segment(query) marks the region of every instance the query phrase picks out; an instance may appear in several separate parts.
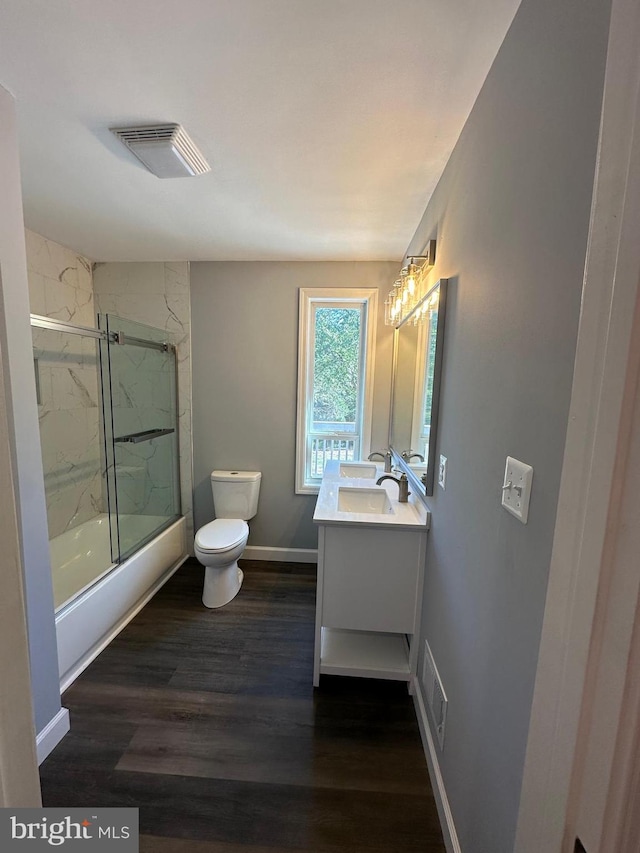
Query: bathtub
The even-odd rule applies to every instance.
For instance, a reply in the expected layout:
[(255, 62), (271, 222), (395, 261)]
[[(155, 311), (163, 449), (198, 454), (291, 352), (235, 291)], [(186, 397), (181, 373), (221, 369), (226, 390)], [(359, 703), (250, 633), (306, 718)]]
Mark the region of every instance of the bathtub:
[[(111, 561), (108, 515), (102, 514), (51, 540), (50, 547), (56, 616), (56, 628), (61, 690), (65, 690), (86, 667), (125, 626), (182, 564), (187, 558), (185, 518), (178, 519), (122, 563), (115, 566)], [(163, 519), (152, 516), (123, 517), (123, 529), (141, 539), (149, 535), (162, 523)], [(122, 547), (125, 552), (128, 544), (124, 542)]]

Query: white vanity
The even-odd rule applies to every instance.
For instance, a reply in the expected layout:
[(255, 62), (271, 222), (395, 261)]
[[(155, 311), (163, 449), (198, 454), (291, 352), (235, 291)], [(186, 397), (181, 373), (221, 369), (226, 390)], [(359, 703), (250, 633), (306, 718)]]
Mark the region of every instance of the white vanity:
[(418, 652), (416, 641), (420, 618), (427, 532), (431, 516), (421, 500), (412, 494), (406, 504), (398, 502), (398, 484), (387, 479), (378, 487), (375, 480), (384, 473), (370, 463), (346, 463), (332, 462), (327, 464), (313, 519), (319, 525), (314, 684), (318, 686), (321, 673), (410, 681), (415, 672)]

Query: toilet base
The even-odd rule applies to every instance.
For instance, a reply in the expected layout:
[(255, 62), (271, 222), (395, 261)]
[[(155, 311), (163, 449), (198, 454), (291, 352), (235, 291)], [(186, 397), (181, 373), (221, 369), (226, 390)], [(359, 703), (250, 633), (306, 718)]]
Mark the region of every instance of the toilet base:
[(208, 608), (213, 609), (222, 607), (229, 603), (240, 591), (244, 575), (236, 561), (230, 565), (223, 568), (205, 567), (205, 574), (202, 598), (203, 604)]

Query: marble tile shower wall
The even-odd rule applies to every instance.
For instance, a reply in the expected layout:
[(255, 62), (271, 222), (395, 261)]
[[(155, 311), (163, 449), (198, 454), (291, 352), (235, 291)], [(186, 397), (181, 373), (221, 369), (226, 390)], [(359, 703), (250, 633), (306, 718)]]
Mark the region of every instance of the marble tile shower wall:
[[(126, 434), (156, 429), (173, 428), (175, 421), (176, 404), (172, 392), (175, 382), (174, 361), (169, 355), (156, 350), (134, 347), (116, 348), (112, 362), (111, 379), (114, 429), (116, 434)], [(174, 436), (167, 436), (155, 441), (132, 444), (116, 443), (116, 462), (118, 474), (118, 513), (166, 517), (174, 514), (178, 505), (174, 473)], [(137, 333), (125, 328), (124, 332)]]
[[(25, 230), (31, 312), (95, 328), (97, 312), (110, 313), (166, 330), (178, 347), (180, 484), (182, 511), (186, 518), (188, 542), (192, 541), (191, 361), (189, 263), (116, 263), (94, 264), (87, 258), (31, 231)], [(93, 341), (39, 329), (34, 336), (34, 357), (38, 360), (39, 412), (50, 538), (58, 535), (105, 511), (106, 503), (101, 475), (101, 436), (99, 428), (99, 403), (97, 346)], [(132, 501), (138, 506), (144, 502), (151, 484), (146, 482), (144, 495), (138, 494), (142, 485), (137, 473), (141, 460), (132, 458), (128, 466), (123, 457), (121, 485), (127, 494), (127, 471), (132, 473)], [(147, 509), (159, 513), (168, 499), (156, 491), (153, 503)], [(152, 464), (147, 469), (152, 476), (154, 468)]]
[[(95, 341), (46, 330), (34, 330), (34, 348), (39, 384), (39, 417), (50, 537), (54, 537), (105, 511), (102, 488), (97, 349)], [(86, 258), (27, 229), (26, 240), (30, 306), (33, 313), (92, 327), (96, 325), (91, 262)]]
[[(110, 262), (95, 264), (93, 273), (94, 295), (97, 312), (108, 313), (166, 330), (178, 349), (178, 408), (181, 502), (187, 526), (187, 543), (193, 542), (192, 482), (191, 371), (190, 301), (189, 262), (140, 262), (122, 263)], [(135, 460), (131, 459), (131, 469), (135, 469)]]

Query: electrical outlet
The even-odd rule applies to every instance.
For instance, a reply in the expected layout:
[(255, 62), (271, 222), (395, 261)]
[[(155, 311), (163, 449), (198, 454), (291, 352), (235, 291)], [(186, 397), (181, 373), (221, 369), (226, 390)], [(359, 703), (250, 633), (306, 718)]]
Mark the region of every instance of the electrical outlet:
[(444, 490), (446, 487), (447, 463), (447, 459), (444, 455), (440, 455), (439, 461), (438, 478), (438, 485)]
[(524, 524), (527, 523), (533, 473), (533, 467), (508, 456), (506, 462), (504, 480), (502, 488), (502, 506)]

